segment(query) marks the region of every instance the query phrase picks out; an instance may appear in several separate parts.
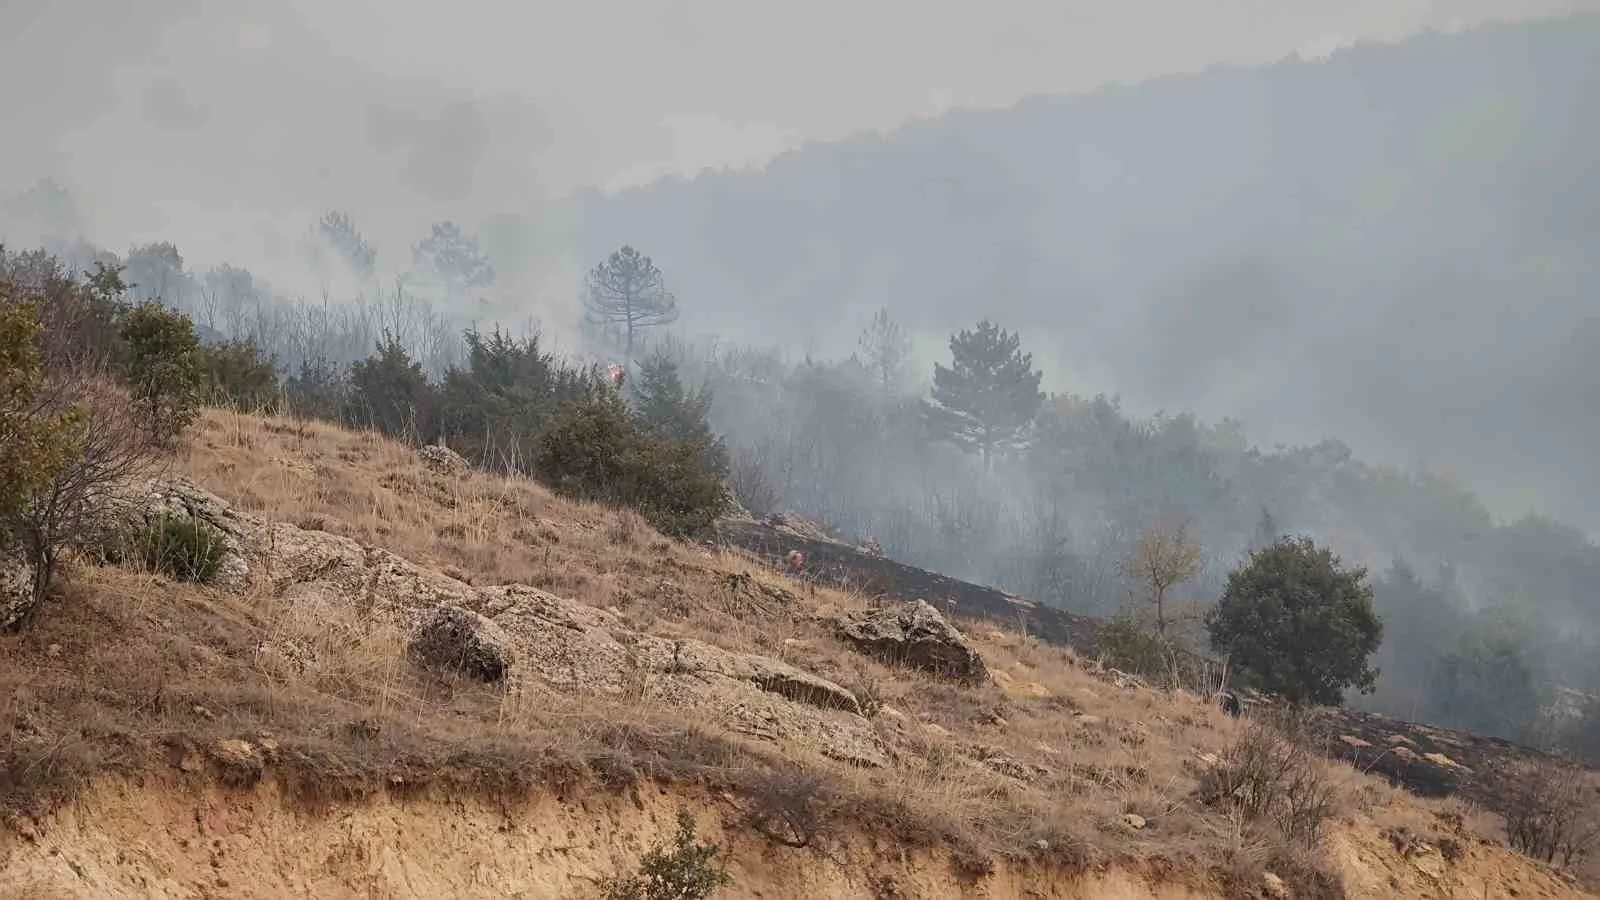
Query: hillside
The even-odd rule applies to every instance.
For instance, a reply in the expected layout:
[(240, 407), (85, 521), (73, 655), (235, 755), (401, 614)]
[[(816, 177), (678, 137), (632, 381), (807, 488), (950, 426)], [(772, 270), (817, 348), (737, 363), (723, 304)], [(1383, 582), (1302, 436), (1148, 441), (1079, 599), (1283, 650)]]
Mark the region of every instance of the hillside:
[[(1575, 897), (1582, 891), (1503, 847), (1496, 817), (1452, 801), (1417, 800), (1349, 767), (1283, 751), (1298, 780), (1285, 794), (1331, 804), (1316, 840), (1201, 797), (1261, 731), (1184, 692), (1158, 692), (1003, 625), (960, 621), (965, 637), (933, 629), (944, 666), (924, 671), (854, 650), (839, 621), (867, 621), (883, 600), (788, 580), (745, 553), (661, 539), (634, 515), (561, 500), (531, 482), (466, 471), (367, 432), (208, 411), (170, 472), (140, 490), (125, 516), (203, 519), (224, 531), (227, 551), (214, 587), (186, 585), (135, 567), (79, 567), (30, 632), (0, 639), (0, 897), (586, 897), (668, 835), (675, 810), (690, 808), (703, 835), (723, 845), (734, 881), (723, 897)], [(444, 670), (428, 646), (465, 652)]]
[(1460, 471), (1509, 516), (1535, 505), (1595, 532), (1600, 476), (1587, 462), (1600, 448), (1593, 418), (1575, 414), (1600, 385), (1594, 363), (1600, 332), (1591, 316), (1600, 245), (1600, 182), (1591, 161), (1600, 154), (1600, 16), (1583, 15), (1347, 49), (1322, 62), (1291, 59), (1259, 68), (1221, 68), (1076, 96), (1040, 96), (1003, 110), (960, 110), (879, 136), (806, 146), (753, 171), (712, 172), (609, 195), (587, 194), (576, 203), (576, 258), (591, 263), (625, 242), (652, 254), (673, 281), (688, 330), (823, 356), (846, 354), (880, 305), (919, 334), (924, 368), (951, 332), (986, 314), (1019, 331), (1058, 389), (1121, 395), (1136, 411), (1189, 410), (1206, 419), (1239, 418), (1263, 446), (1341, 436), (1365, 458), (1405, 465), (1420, 461)]

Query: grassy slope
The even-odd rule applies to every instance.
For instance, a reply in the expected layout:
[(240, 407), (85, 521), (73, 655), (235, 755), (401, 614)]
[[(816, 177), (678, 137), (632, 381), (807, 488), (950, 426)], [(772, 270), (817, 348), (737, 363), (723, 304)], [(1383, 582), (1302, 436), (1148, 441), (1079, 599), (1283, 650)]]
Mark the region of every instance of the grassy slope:
[[(0, 638), (0, 797), (13, 833), (105, 772), (133, 775), (170, 762), (188, 770), (194, 747), (234, 736), (272, 746), (271, 768), (288, 801), (313, 807), (383, 794), (420, 795), (437, 786), (502, 803), (539, 796), (554, 786), (619, 790), (688, 779), (742, 814), (799, 809), (816, 823), (816, 848), (875, 834), (911, 845), (951, 847), (955, 866), (980, 870), (983, 858), (1007, 858), (1071, 869), (1115, 863), (1203, 885), (1223, 870), (1291, 869), (1298, 861), (1340, 869), (1359, 894), (1380, 832), (1402, 825), (1424, 834), (1440, 832), (1438, 812), (1463, 812), (1472, 832), (1493, 838), (1492, 817), (1415, 800), (1337, 763), (1323, 767), (1338, 796), (1339, 822), (1319, 852), (1289, 851), (1192, 800), (1202, 755), (1223, 753), (1239, 726), (1193, 697), (1116, 686), (1070, 652), (984, 625), (969, 634), (996, 676), (984, 686), (960, 687), (861, 658), (830, 637), (827, 616), (864, 605), (862, 598), (827, 590), (802, 590), (792, 609), (781, 610), (727, 589), (732, 572), (781, 587), (784, 579), (736, 553), (663, 540), (633, 515), (564, 500), (525, 480), (478, 474), (457, 481), (430, 476), (409, 449), (373, 435), (211, 411), (174, 468), (246, 510), (373, 544), (479, 584), (525, 583), (621, 612), (631, 627), (769, 655), (882, 698), (874, 724), (899, 758), (889, 770), (850, 769), (802, 746), (776, 746), (617, 699), (543, 691), (514, 703), (494, 690), (417, 671), (401, 655), (404, 635), (366, 626), (352, 610), (309, 611), (281, 601), (264, 584), (236, 597), (130, 570), (80, 568), (30, 635)], [(277, 670), (253, 652), (264, 636), (287, 632), (316, 643), (331, 663), (306, 676)], [(1469, 840), (1476, 853), (1550, 897), (1557, 883)], [(1025, 779), (1010, 777), (979, 761), (998, 754), (1034, 772)], [(1148, 820), (1137, 832), (1122, 823), (1130, 811)]]

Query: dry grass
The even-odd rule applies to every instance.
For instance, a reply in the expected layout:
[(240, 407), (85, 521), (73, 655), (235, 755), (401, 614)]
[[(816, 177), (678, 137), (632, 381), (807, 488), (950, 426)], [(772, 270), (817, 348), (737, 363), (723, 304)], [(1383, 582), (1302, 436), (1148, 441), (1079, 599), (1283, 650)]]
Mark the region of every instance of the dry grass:
[[(1315, 852), (1202, 797), (1202, 782), (1240, 747), (1241, 725), (1190, 693), (1119, 687), (1067, 650), (985, 625), (968, 634), (995, 675), (991, 683), (967, 688), (860, 657), (831, 636), (832, 615), (869, 604), (865, 597), (794, 584), (739, 554), (664, 540), (634, 515), (561, 499), (528, 481), (476, 473), (453, 478), (426, 473), (409, 449), (376, 436), (315, 424), (213, 411), (206, 414), (177, 468), (217, 494), (251, 511), (373, 544), (479, 584), (520, 582), (619, 611), (631, 627), (772, 656), (849, 686), (877, 708), (872, 723), (897, 758), (889, 769), (853, 769), (802, 747), (758, 743), (622, 698), (566, 695), (532, 686), (518, 695), (417, 670), (404, 657), (405, 636), (363, 623), (348, 609), (285, 602), (265, 592), (236, 597), (123, 569), (83, 569), (45, 611), (35, 632), (0, 641), (0, 806), (12, 812), (46, 809), (99, 772), (137, 770), (162, 753), (192, 769), (195, 747), (238, 736), (270, 749), (269, 765), (295, 796), (313, 803), (447, 782), (497, 798), (542, 786), (565, 791), (586, 780), (621, 789), (645, 779), (692, 781), (731, 792), (752, 827), (787, 845), (824, 848), (845, 824), (950, 847), (978, 873), (997, 854), (1082, 868), (1110, 858), (1234, 879), (1268, 866), (1311, 896), (1338, 896)], [(1424, 808), (1340, 764), (1306, 761), (1332, 816), (1392, 820)], [(312, 668), (257, 650), (267, 639), (318, 659)]]

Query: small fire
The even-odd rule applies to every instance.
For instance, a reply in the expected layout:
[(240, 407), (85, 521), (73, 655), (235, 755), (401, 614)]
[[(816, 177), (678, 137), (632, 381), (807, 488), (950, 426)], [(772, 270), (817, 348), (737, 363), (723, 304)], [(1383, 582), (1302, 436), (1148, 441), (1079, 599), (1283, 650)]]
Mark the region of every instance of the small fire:
[(622, 382), (625, 371), (625, 367), (617, 363), (612, 363), (607, 366), (607, 373), (614, 385), (620, 386)]

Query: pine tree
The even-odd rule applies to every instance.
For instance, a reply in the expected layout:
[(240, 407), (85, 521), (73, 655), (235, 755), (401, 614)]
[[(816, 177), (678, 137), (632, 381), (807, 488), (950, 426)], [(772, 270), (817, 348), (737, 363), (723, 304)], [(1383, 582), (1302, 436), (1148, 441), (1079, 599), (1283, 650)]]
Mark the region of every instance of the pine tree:
[(704, 448), (709, 468), (719, 475), (726, 474), (728, 464), (726, 450), (709, 425), (711, 399), (709, 389), (689, 390), (684, 386), (676, 363), (667, 354), (657, 351), (643, 362), (637, 378), (629, 382), (635, 414), (645, 428), (662, 438), (691, 443)]
[(453, 302), (462, 298), (466, 291), (486, 286), (494, 282), (496, 275), (494, 268), (474, 237), (464, 232), (454, 222), (444, 221), (431, 226), (430, 234), (413, 248), (413, 264), (416, 269), (440, 278), (446, 286), (448, 299)]
[(879, 380), (882, 387), (886, 392), (898, 385), (911, 351), (911, 340), (902, 327), (889, 316), (887, 308), (881, 308), (860, 336), (858, 343), (861, 364)]
[(951, 338), (952, 366), (935, 365), (932, 402), (925, 406), (928, 422), (938, 434), (962, 447), (979, 451), (987, 469), (995, 453), (1020, 446), (1045, 398), (1039, 387), (1042, 373), (1032, 368), (1032, 355), (1020, 351), (1020, 337), (985, 319), (973, 330), (963, 330)]
[(675, 297), (666, 289), (662, 273), (649, 257), (628, 246), (623, 246), (591, 271), (588, 277), (585, 304), (589, 321), (596, 325), (620, 325), (624, 331), (626, 359), (632, 362), (636, 330), (673, 323), (679, 317)]

